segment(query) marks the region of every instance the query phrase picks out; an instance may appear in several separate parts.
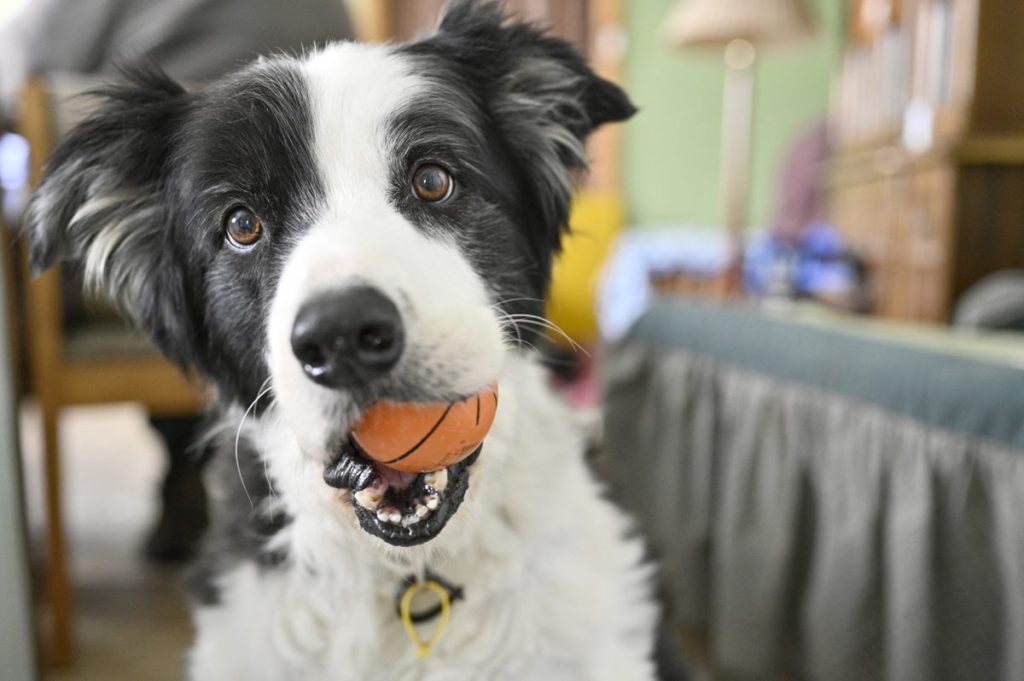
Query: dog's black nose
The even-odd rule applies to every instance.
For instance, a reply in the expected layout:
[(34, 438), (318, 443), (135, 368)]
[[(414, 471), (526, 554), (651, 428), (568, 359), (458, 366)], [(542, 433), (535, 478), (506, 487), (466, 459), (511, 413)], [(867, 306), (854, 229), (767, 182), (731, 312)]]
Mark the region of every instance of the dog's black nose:
[(400, 314), (393, 302), (376, 289), (369, 287), (358, 287), (323, 293), (305, 303), (298, 312), (291, 336), (292, 349), (307, 375), (318, 384), (332, 388), (342, 388), (359, 386), (385, 374), (398, 362), (404, 347), (404, 332)]

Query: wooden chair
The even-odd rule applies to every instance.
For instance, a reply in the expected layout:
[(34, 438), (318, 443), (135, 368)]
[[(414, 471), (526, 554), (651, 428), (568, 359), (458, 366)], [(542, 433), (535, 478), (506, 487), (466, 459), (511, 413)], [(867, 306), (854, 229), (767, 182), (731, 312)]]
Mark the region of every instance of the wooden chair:
[[(45, 501), (48, 530), (45, 587), (49, 612), (49, 658), (56, 667), (69, 664), (73, 657), (73, 602), (67, 564), (62, 507), (58, 420), (61, 410), (67, 406), (122, 402), (139, 402), (155, 415), (183, 415), (197, 413), (201, 408), (201, 391), (196, 381), (190, 380), (133, 332), (123, 327), (70, 331), (66, 329), (60, 267), (55, 267), (33, 280), (24, 267), (27, 294), (26, 319), (27, 358), (30, 364), (31, 386), (41, 409), (45, 463)], [(47, 81), (35, 78), (25, 86), (19, 118), (19, 131), (30, 143), (30, 182), (33, 188), (41, 181), (44, 164), (56, 140), (73, 125), (76, 114), (81, 114), (81, 99), (66, 107), (65, 98), (55, 95)]]

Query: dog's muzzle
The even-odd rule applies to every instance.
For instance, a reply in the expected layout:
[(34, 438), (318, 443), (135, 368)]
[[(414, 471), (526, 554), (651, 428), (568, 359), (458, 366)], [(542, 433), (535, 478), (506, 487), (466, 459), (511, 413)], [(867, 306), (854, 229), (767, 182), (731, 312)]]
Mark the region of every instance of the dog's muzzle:
[[(291, 334), (292, 351), (309, 380), (329, 389), (359, 393), (383, 382), (397, 365), (405, 347), (405, 330), (400, 312), (394, 302), (377, 289), (366, 285), (322, 292), (303, 304), (296, 315)], [(335, 450), (335, 455), (325, 468), (324, 479), (329, 486), (347, 491), (360, 526), (367, 532), (395, 546), (411, 546), (429, 541), (440, 533), (462, 502), (469, 484), (469, 468), (479, 456), (479, 449), (466, 459), (437, 471), (418, 474), (405, 473), (373, 461), (362, 452), (353, 437), (345, 436)]]

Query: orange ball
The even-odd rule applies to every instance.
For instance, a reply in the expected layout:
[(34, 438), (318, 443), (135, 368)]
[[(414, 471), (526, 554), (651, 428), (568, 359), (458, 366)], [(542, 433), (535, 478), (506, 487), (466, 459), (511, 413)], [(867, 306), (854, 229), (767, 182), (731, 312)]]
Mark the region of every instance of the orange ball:
[(493, 423), (498, 403), (497, 386), (494, 385), (462, 401), (447, 403), (424, 403), (378, 402), (365, 411), (352, 432), (353, 437), (364, 454), (392, 469), (412, 473), (436, 471), (456, 463), (471, 454), (483, 440)]

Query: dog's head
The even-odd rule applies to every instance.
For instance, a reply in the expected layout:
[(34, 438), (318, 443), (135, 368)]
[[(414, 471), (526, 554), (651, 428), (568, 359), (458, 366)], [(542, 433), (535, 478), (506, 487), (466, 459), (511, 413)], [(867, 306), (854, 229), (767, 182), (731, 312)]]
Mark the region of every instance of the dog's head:
[[(431, 38), (404, 46), (333, 45), (301, 57), (266, 58), (201, 91), (188, 92), (156, 70), (134, 70), (122, 83), (103, 92), (100, 106), (56, 151), (31, 205), (27, 225), (36, 270), (62, 259), (81, 261), (89, 284), (108, 292), (169, 357), (214, 381), (223, 399), (247, 407), (268, 387), (306, 457), (346, 471), (341, 480), (356, 493), (384, 473), (353, 451), (347, 433), (364, 407), (378, 400), (441, 401), (465, 397), (498, 380), (506, 355), (531, 335), (515, 320), (540, 314), (553, 258), (567, 221), (573, 173), (585, 167), (583, 141), (597, 125), (630, 117), (634, 109), (620, 88), (596, 76), (567, 44), (523, 24), (507, 23), (493, 3), (456, 2)], [(395, 545), (418, 544), (437, 535), (458, 506), (468, 473), (465, 461), (449, 470), (448, 490), (423, 523), (353, 504), (363, 529)], [(384, 475), (411, 506), (424, 480)]]

